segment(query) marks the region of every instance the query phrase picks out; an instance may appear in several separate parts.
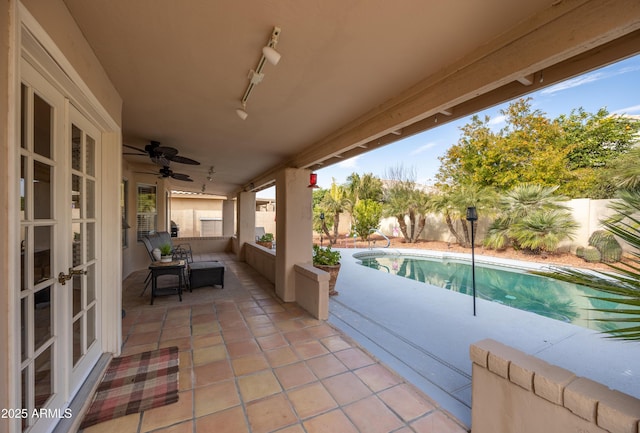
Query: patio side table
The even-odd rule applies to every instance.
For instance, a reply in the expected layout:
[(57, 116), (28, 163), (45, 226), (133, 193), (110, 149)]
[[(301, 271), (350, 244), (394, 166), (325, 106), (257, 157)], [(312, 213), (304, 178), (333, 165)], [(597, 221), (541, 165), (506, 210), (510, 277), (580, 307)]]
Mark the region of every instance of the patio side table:
[[(159, 295), (172, 294), (177, 292), (180, 302), (182, 302), (182, 291), (184, 284), (184, 274), (186, 267), (186, 260), (176, 260), (174, 261), (166, 263), (157, 261), (148, 266), (151, 272), (152, 287), (150, 304), (153, 306), (154, 298)], [(178, 287), (169, 287), (157, 288), (157, 278), (163, 275), (176, 275), (178, 278)]]

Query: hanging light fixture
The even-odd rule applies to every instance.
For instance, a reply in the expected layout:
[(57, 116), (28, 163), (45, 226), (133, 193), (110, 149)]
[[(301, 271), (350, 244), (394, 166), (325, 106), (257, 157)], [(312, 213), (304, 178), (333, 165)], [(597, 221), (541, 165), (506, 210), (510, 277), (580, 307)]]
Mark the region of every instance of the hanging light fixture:
[(274, 27), (271, 37), (266, 46), (262, 50), (262, 55), (255, 70), (250, 70), (248, 77), (249, 79), (249, 83), (240, 101), (243, 107), (236, 109), (236, 113), (240, 119), (244, 120), (248, 117), (248, 113), (246, 110), (246, 104), (255, 86), (261, 82), (264, 77), (263, 71), (266, 61), (273, 65), (277, 65), (281, 58), (281, 54), (275, 50), (281, 30), (279, 27)]
[(310, 173), (310, 178), (308, 188), (320, 188), (317, 184), (317, 174), (315, 173)]

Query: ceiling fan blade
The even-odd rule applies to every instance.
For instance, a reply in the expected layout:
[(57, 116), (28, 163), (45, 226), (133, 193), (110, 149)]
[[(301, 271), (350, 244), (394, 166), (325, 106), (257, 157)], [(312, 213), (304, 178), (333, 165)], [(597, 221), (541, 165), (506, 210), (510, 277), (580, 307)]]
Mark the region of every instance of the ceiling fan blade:
[(129, 145), (123, 143), (123, 146), (128, 148), (131, 149), (138, 151), (139, 153), (143, 155), (147, 153), (145, 150)]
[(192, 165), (200, 165), (200, 162), (197, 161), (189, 158), (177, 155), (172, 157), (171, 156), (171, 161), (178, 163)]
[(171, 147), (159, 146), (160, 147), (156, 147), (153, 151), (155, 155), (161, 155), (169, 159), (173, 158), (174, 157), (178, 154), (178, 150), (176, 149)]
[(123, 152), (123, 155), (141, 156), (145, 156), (145, 154), (143, 153), (126, 152), (125, 152)]
[(171, 176), (172, 177), (175, 179), (185, 181), (193, 181), (189, 176), (189, 175), (181, 173), (172, 173)]
[(157, 165), (163, 167), (168, 167), (170, 164), (171, 160), (166, 157), (167, 156), (161, 155), (152, 155), (151, 158), (152, 162)]

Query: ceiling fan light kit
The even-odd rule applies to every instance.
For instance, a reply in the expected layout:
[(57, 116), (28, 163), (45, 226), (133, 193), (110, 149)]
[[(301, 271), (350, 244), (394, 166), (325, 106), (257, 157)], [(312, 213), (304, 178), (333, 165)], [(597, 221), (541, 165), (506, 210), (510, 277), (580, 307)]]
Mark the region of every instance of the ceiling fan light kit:
[[(145, 146), (144, 150), (124, 143), (123, 146), (136, 151), (138, 153), (126, 152), (123, 154), (127, 155), (148, 156), (154, 164), (161, 166), (158, 172), (137, 172), (144, 174), (151, 174), (156, 175), (161, 178), (166, 178), (170, 177), (177, 180), (188, 182), (194, 182), (188, 174), (178, 173), (173, 172), (169, 167), (171, 162), (173, 162), (190, 165), (201, 165), (198, 161), (178, 155), (178, 150), (174, 148), (165, 146), (161, 146), (160, 142), (156, 141), (151, 141)], [(213, 173), (213, 167), (210, 168), (210, 177)]]
[(281, 58), (281, 54), (275, 50), (281, 30), (279, 27), (274, 27), (271, 37), (266, 46), (262, 47), (262, 55), (255, 70), (250, 70), (248, 77), (249, 83), (240, 101), (243, 107), (236, 109), (236, 113), (241, 120), (245, 120), (248, 116), (248, 112), (246, 110), (246, 104), (255, 86), (263, 80), (264, 76), (263, 69), (267, 61), (268, 62), (273, 65), (277, 65)]

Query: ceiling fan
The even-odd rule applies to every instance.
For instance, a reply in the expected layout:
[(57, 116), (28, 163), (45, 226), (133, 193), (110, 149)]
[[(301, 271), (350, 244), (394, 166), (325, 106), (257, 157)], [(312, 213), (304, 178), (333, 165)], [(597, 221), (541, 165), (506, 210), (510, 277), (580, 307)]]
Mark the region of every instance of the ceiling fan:
[(136, 172), (142, 174), (148, 174), (159, 175), (159, 177), (166, 178), (170, 177), (177, 180), (188, 182), (193, 182), (189, 175), (181, 173), (176, 173), (171, 170), (168, 166), (163, 166), (157, 173), (151, 172)]
[(150, 143), (145, 146), (144, 150), (127, 144), (123, 144), (124, 147), (137, 151), (137, 153), (129, 152), (125, 152), (124, 155), (135, 155), (139, 156), (144, 155), (148, 155), (154, 164), (167, 168), (171, 162), (193, 165), (200, 165), (200, 162), (189, 158), (178, 155), (178, 150), (172, 147), (165, 146), (161, 146), (159, 141), (150, 141)]

